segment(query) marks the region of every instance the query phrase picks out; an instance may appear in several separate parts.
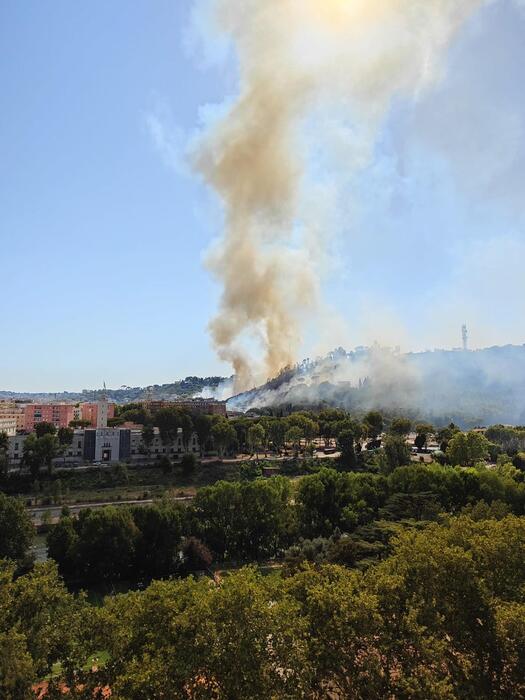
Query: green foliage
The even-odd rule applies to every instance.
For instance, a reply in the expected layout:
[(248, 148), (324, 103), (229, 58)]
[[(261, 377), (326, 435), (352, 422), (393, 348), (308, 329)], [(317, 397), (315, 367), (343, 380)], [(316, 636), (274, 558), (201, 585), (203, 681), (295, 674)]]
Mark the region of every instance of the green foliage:
[(341, 453), (340, 460), (340, 464), (343, 470), (351, 471), (356, 468), (357, 464), (354, 442), (355, 438), (355, 434), (353, 430), (347, 428), (340, 431), (337, 437), (337, 441), (338, 447)]
[(40, 422), (35, 424), (35, 431), (37, 438), (41, 438), (45, 435), (55, 435), (57, 431), (55, 425), (49, 422)]
[(24, 440), (22, 464), (29, 468), (33, 478), (37, 477), (41, 468), (45, 466), (51, 472), (53, 459), (59, 455), (59, 445), (58, 438), (51, 432), (45, 432), (41, 437), (37, 437), (37, 433), (32, 433)]
[(236, 483), (220, 482), (215, 485), (199, 490), (192, 505), (191, 516), (193, 520), (193, 532), (221, 559), (245, 559), (254, 560), (275, 554), (288, 542), (293, 525), (292, 514), (289, 504), (291, 496), (290, 483), (281, 476), (270, 479)]
[(486, 458), (489, 453), (489, 442), (485, 436), (478, 432), (471, 431), (467, 433), (457, 432), (449, 441), (446, 453), (449, 461), (452, 465), (467, 466), (472, 466), (477, 462)]
[(377, 439), (383, 430), (384, 422), (382, 414), (377, 411), (369, 411), (365, 416), (363, 421), (367, 437), (373, 440)]
[(512, 456), (521, 450), (525, 450), (525, 428), (521, 428), (499, 425), (495, 425), (488, 428), (485, 433), (486, 438), (491, 442), (498, 445), (506, 452)]
[(74, 437), (74, 430), (70, 427), (60, 427), (58, 430), (57, 435), (60, 446), (66, 447), (71, 445)]
[(258, 478), (262, 477), (262, 468), (260, 462), (251, 461), (249, 462), (244, 462), (240, 465), (239, 472), (239, 477), (241, 481), (253, 481)]
[(328, 469), (321, 469), (318, 473), (302, 479), (298, 487), (296, 498), (301, 532), (307, 537), (328, 536), (337, 528), (343, 531), (352, 531), (358, 524), (370, 521), (379, 507), (384, 503), (387, 493), (387, 481), (382, 477), (366, 473), (341, 473)]
[(66, 590), (58, 577), (56, 565), (51, 562), (36, 565), (28, 574), (15, 578), (13, 565), (0, 561), (0, 697), (12, 700), (21, 700), (35, 697), (31, 690), (31, 683), (49, 672), (57, 661), (64, 661), (76, 652), (80, 638), (81, 618), (84, 605), (82, 598), (75, 600)]
[[(412, 528), (393, 538), (391, 555), (362, 574), (339, 566), (319, 563), (304, 565), (288, 578), (262, 577), (249, 568), (234, 573), (214, 585), (204, 580), (157, 582), (144, 591), (109, 598), (97, 616), (90, 648), (105, 643), (110, 659), (105, 668), (92, 675), (90, 688), (108, 682), (119, 698), (186, 698), (191, 687), (191, 697), (305, 699), (314, 700), (330, 696), (344, 698), (478, 698), (482, 700), (522, 696), (525, 689), (522, 664), (524, 659), (525, 520), (509, 516), (503, 520), (474, 521), (463, 516), (442, 526), (431, 524), (422, 533)], [(327, 543), (305, 543), (305, 547), (323, 552)]]
[(144, 425), (142, 431), (142, 441), (149, 453), (149, 451), (154, 441), (155, 434), (153, 426), (149, 425)]
[(26, 556), (31, 545), (34, 534), (34, 528), (30, 518), (26, 510), (21, 502), (14, 498), (7, 496), (0, 492), (0, 559), (10, 559), (16, 562), (22, 562)]
[(410, 419), (401, 417), (393, 419), (391, 423), (389, 428), (389, 432), (395, 435), (402, 437), (406, 437), (410, 432), (412, 423)]
[(129, 509), (108, 507), (103, 509), (81, 511), (77, 522), (78, 532), (77, 560), (80, 574), (84, 580), (93, 582), (103, 580), (115, 581), (121, 579), (126, 580), (133, 577), (133, 566), (135, 554), (135, 546), (139, 533)]
[(383, 446), (382, 472), (387, 474), (391, 473), (396, 469), (410, 463), (410, 449), (404, 437), (394, 434), (386, 435)]
[(248, 429), (247, 437), (247, 441), (250, 448), (252, 452), (257, 453), (262, 450), (265, 444), (266, 434), (263, 425), (260, 423), (256, 423)]
[(181, 466), (182, 472), (185, 477), (189, 477), (193, 475), (197, 468), (197, 459), (194, 453), (187, 453), (182, 456), (181, 462)]
[(198, 437), (201, 453), (206, 452), (211, 435), (211, 431), (213, 423), (211, 415), (199, 414), (193, 417), (194, 428)]
[(220, 417), (220, 419), (215, 421), (211, 429), (211, 437), (216, 448), (220, 455), (222, 456), (234, 446), (237, 440), (237, 434), (235, 428), (227, 419)]

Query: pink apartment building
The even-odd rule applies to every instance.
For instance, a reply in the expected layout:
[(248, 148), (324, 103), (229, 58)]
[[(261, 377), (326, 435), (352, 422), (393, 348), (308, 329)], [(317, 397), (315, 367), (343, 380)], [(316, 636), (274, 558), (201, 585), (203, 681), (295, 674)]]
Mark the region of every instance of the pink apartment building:
[(24, 408), (24, 430), (28, 432), (33, 432), (37, 423), (46, 422), (54, 424), (57, 429), (61, 427), (68, 427), (70, 421), (74, 420), (75, 405), (71, 404), (27, 404)]

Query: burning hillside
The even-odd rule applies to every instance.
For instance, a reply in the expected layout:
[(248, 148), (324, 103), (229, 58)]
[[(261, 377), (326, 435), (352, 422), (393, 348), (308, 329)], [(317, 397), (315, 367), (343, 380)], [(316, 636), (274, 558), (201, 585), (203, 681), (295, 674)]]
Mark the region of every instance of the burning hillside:
[(277, 377), (256, 389), (237, 395), (229, 400), (229, 408), (245, 410), (266, 407), (314, 407), (328, 405), (359, 411), (374, 408), (423, 416), (437, 423), (445, 423), (451, 420), (464, 424), (511, 423), (525, 423), (525, 345), (496, 347), (473, 351), (438, 350), (431, 352), (402, 354), (395, 350), (379, 347), (359, 348), (349, 353), (340, 348), (319, 359), (305, 361), (280, 373)]

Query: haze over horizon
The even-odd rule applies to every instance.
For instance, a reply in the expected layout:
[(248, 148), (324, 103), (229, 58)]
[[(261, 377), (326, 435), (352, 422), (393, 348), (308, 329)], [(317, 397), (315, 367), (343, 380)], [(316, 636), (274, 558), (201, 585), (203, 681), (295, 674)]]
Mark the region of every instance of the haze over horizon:
[[(4, 253), (0, 309), (5, 352), (0, 368), (0, 391), (78, 390), (82, 387), (161, 384), (186, 375), (231, 375), (230, 365), (217, 359), (206, 330), (210, 318), (216, 317), (221, 288), (202, 263), (212, 243), (221, 233), (223, 215), (219, 203), (187, 166), (187, 154), (235, 103), (239, 87), (239, 65), (232, 43), (209, 22), (209, 2), (178, 4), (167, 1), (104, 4), (98, 0), (81, 9), (61, 0), (47, 6), (32, 0), (23, 6), (10, 0), (0, 7), (0, 28), (3, 50), (0, 73), (5, 105), (0, 120), (0, 146), (3, 156), (0, 186), (0, 234)], [(471, 348), (524, 343), (525, 291), (525, 103), (521, 74), (525, 59), (525, 11), (522, 1), (468, 2), (471, 11), (428, 67), (436, 76), (415, 93), (395, 92), (372, 138), (337, 105), (319, 106), (305, 114), (299, 134), (308, 155), (305, 176), (318, 197), (325, 232), (310, 251), (319, 265), (321, 325), (297, 315), (302, 337), (293, 353), (297, 359), (322, 353), (338, 345), (349, 347), (377, 342), (414, 350), (459, 346), (461, 323), (469, 323)], [(246, 345), (256, 358), (257, 337)]]

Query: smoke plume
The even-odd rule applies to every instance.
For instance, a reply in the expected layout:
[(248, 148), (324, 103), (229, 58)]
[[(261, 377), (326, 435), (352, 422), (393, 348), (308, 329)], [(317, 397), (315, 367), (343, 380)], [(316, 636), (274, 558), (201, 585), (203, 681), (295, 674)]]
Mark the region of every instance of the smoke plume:
[[(218, 313), (210, 324), (211, 337), (220, 357), (233, 364), (238, 391), (254, 386), (297, 359), (305, 314), (313, 316), (319, 308), (321, 264), (316, 251), (327, 247), (322, 217), (310, 216), (318, 193), (307, 174), (315, 155), (338, 129), (350, 134), (347, 169), (356, 172), (371, 158), (374, 141), (394, 99), (414, 100), (440, 77), (440, 57), (461, 24), (485, 2), (481, 0), (235, 0), (217, 0), (211, 4), (215, 22), (234, 42), (239, 68), (239, 92), (225, 116), (221, 117), (201, 140), (195, 155), (195, 166), (224, 204), (225, 231), (207, 261), (223, 290)], [(255, 346), (263, 347), (259, 363)]]

